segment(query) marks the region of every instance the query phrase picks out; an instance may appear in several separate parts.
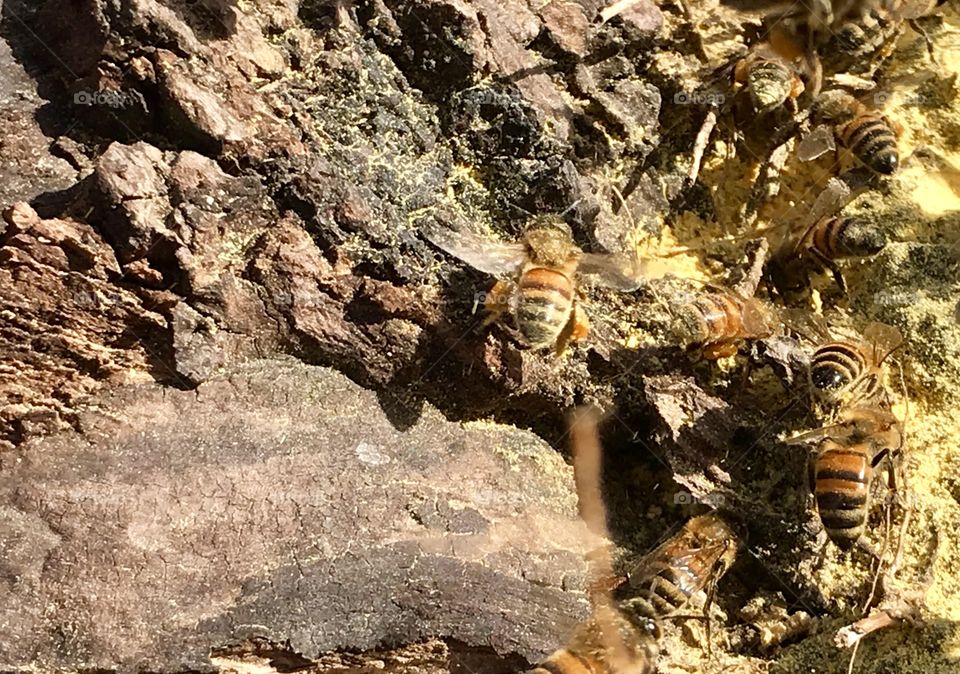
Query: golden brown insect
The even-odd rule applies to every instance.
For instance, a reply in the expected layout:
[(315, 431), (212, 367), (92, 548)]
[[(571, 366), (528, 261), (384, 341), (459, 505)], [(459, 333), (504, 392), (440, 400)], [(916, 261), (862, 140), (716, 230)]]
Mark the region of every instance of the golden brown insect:
[(533, 349), (553, 347), (561, 353), (569, 342), (583, 340), (589, 332), (589, 322), (576, 300), (578, 284), (583, 280), (627, 292), (637, 289), (643, 283), (643, 270), (639, 260), (623, 255), (585, 253), (574, 243), (570, 228), (556, 215), (533, 217), (520, 242), (506, 243), (486, 239), (466, 231), (430, 230), (424, 235), (439, 248), (479, 270), (494, 275), (510, 275), (496, 283), (487, 294), (484, 303), (490, 314), (486, 323), (498, 320), (505, 314), (512, 314), (521, 341)]
[[(581, 625), (565, 647), (557, 650), (534, 668), (527, 674), (650, 674), (654, 672), (658, 649), (654, 637), (639, 630), (621, 611), (609, 606), (595, 607), (593, 617)], [(618, 646), (613, 649), (611, 642)]]
[(706, 291), (696, 296), (692, 301), (677, 308), (670, 328), (671, 338), (675, 344), (700, 347), (703, 358), (711, 360), (733, 355), (737, 352), (741, 342), (750, 339), (760, 339), (774, 335), (779, 328), (779, 320), (773, 308), (758, 298), (742, 296), (733, 290), (718, 286), (707, 286)]
[(846, 101), (847, 110), (831, 110), (829, 114), (838, 118), (837, 123), (820, 125), (802, 139), (798, 147), (798, 157), (803, 161), (814, 159), (830, 151), (836, 150), (837, 144), (845, 149), (862, 164), (879, 175), (891, 175), (898, 170), (900, 163), (898, 138), (902, 130), (900, 126), (876, 111), (871, 110), (848, 94), (841, 94), (839, 100)]
[(857, 543), (865, 531), (870, 508), (870, 492), (873, 472), (883, 459), (897, 460), (903, 444), (902, 426), (890, 409), (889, 403), (882, 399), (842, 409), (835, 423), (788, 440), (791, 445), (819, 440), (812, 464), (812, 479), (819, 517), (829, 538), (839, 547), (848, 549)]
[(822, 50), (827, 66), (834, 72), (856, 73), (871, 77), (894, 51), (904, 32), (905, 26), (909, 25), (926, 40), (928, 48), (932, 56), (932, 43), (919, 22), (926, 17), (933, 15), (939, 5), (944, 4), (941, 0), (883, 0), (866, 9), (855, 20), (848, 22), (833, 34)]
[(709, 599), (714, 587), (735, 561), (739, 544), (738, 536), (724, 520), (713, 512), (690, 519), (678, 533), (668, 539), (629, 571), (627, 584), (620, 589), (620, 595), (629, 595), (621, 600), (619, 607), (630, 616), (633, 623), (659, 636), (659, 621), (676, 613), (686, 606), (694, 596), (705, 590)]
[[(695, 596), (702, 592), (707, 593), (706, 614), (714, 587), (735, 561), (740, 541), (732, 529), (716, 514), (708, 514), (690, 519), (681, 530), (636, 564), (618, 590), (619, 601), (614, 605), (608, 604), (600, 612), (595, 605), (593, 618), (581, 627), (567, 646), (555, 652), (530, 673), (533, 674), (620, 674), (653, 672), (657, 654), (656, 641), (661, 633), (661, 621), (674, 615), (687, 606)], [(611, 641), (617, 645), (619, 653), (614, 655)], [(603, 638), (602, 630), (607, 630), (607, 636)]]
[(783, 54), (767, 41), (756, 45), (735, 65), (733, 75), (735, 92), (744, 88), (749, 95), (754, 115), (764, 115), (770, 113), (788, 101), (795, 102), (805, 88), (794, 59)]
[(782, 292), (806, 285), (810, 271), (829, 269), (841, 291), (846, 292), (846, 285), (836, 261), (869, 257), (878, 253), (886, 246), (887, 240), (885, 233), (876, 225), (859, 218), (831, 215), (822, 217), (805, 228), (799, 227), (790, 232), (779, 245), (771, 260), (774, 283)]
[(811, 358), (809, 376), (812, 391), (820, 401), (836, 406), (851, 406), (866, 401), (887, 398), (882, 364), (903, 342), (901, 333), (894, 327), (872, 321), (864, 330), (862, 339), (837, 340), (826, 342), (818, 347)]
[[(658, 650), (656, 639), (650, 631), (637, 627), (614, 601), (610, 591), (619, 581), (614, 574), (607, 547), (602, 547), (591, 555), (589, 594), (592, 611), (590, 618), (580, 624), (565, 646), (553, 653), (532, 670), (529, 674), (652, 674), (655, 669)], [(606, 513), (601, 494), (600, 481), (602, 462), (596, 411), (590, 408), (580, 408), (571, 415), (570, 435), (575, 479), (581, 517), (594, 534), (607, 538)]]
[(862, 109), (852, 119), (837, 128), (837, 137), (840, 144), (847, 149), (866, 166), (879, 174), (890, 175), (896, 172), (899, 166), (899, 152), (897, 144), (899, 131), (889, 119), (875, 112)]

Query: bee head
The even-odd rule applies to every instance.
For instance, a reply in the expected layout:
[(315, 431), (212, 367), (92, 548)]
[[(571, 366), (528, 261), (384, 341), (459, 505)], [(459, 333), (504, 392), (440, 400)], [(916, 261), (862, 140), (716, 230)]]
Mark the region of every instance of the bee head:
[(847, 223), (843, 233), (843, 246), (849, 254), (856, 256), (870, 256), (879, 253), (888, 243), (886, 234), (882, 229), (871, 223), (858, 219), (850, 219)]
[(573, 236), (570, 226), (557, 214), (548, 214), (535, 216), (527, 223), (524, 231), (526, 236), (542, 232), (552, 236), (563, 235), (572, 240)]

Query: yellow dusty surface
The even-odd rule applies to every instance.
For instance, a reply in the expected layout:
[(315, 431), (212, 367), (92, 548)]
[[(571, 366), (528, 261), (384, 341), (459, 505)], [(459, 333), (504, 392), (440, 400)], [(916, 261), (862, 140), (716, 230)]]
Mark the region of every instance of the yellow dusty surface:
[[(895, 357), (904, 372), (893, 366), (889, 384), (897, 394), (896, 413), (906, 421), (908, 489), (900, 491), (911, 507), (901, 566), (886, 589), (888, 598), (919, 598), (922, 620), (914, 625), (887, 629), (863, 638), (851, 671), (861, 674), (960, 674), (960, 368), (960, 73), (960, 18), (955, 7), (947, 12), (944, 26), (933, 34), (937, 63), (931, 63), (919, 37), (908, 29), (879, 86), (883, 113), (904, 127), (900, 145), (903, 167), (882, 192), (870, 192), (851, 203), (846, 210), (884, 223), (893, 241), (877, 259), (843, 267), (851, 289), (848, 298), (833, 298), (830, 322), (857, 330), (873, 319), (896, 325), (904, 334), (908, 346)], [(680, 216), (669, 229), (670, 245), (690, 248), (689, 253), (668, 263), (678, 265), (673, 273), (699, 282), (718, 275), (708, 264), (706, 252), (725, 243), (767, 235), (773, 243), (790, 219), (800, 216), (835, 172), (832, 156), (801, 164), (792, 154), (783, 171), (780, 194), (765, 206), (753, 227), (739, 222), (736, 209), (746, 200), (755, 170), (754, 158), (734, 157), (719, 143), (700, 171), (704, 183), (713, 187), (718, 220), (708, 223), (690, 212)], [(862, 605), (874, 572), (867, 563), (827, 546), (823, 565), (812, 572), (825, 597), (837, 607), (836, 618), (823, 620), (817, 633), (763, 661), (721, 652), (707, 663), (678, 643), (667, 649), (677, 654), (659, 670), (665, 672), (760, 672), (834, 674), (848, 671), (852, 654), (833, 645), (836, 630), (863, 616)], [(882, 545), (881, 531), (867, 536), (875, 545)], [(810, 309), (819, 311), (817, 294)]]

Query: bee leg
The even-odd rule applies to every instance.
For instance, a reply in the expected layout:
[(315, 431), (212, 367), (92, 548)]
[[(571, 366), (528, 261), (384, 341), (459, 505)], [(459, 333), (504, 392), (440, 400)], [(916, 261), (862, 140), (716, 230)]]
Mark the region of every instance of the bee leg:
[(484, 308), (488, 312), (488, 316), (483, 321), (482, 326), (486, 327), (495, 322), (499, 322), (504, 313), (508, 313), (510, 308), (510, 299), (514, 293), (514, 285), (511, 281), (503, 280), (498, 280), (488, 292), (484, 301)]
[(717, 581), (715, 577), (709, 584), (706, 593), (706, 600), (703, 609), (703, 614), (705, 621), (708, 657), (712, 658), (712, 635), (710, 611), (716, 592), (716, 587)]
[(710, 138), (717, 121), (717, 112), (715, 108), (711, 107), (696, 137), (693, 152), (693, 158), (690, 171), (688, 175), (688, 184), (692, 185), (696, 181), (704, 154), (709, 144)]
[(589, 321), (585, 313), (576, 301), (573, 306), (570, 318), (567, 324), (558, 339), (555, 349), (557, 356), (562, 355), (571, 343), (582, 341), (588, 336), (590, 329)]
[(704, 346), (702, 350), (702, 358), (709, 360), (717, 360), (721, 358), (732, 356), (738, 353), (739, 349), (738, 345), (734, 343), (718, 343)]
[(847, 295), (847, 288), (845, 280), (839, 267), (836, 262), (827, 258), (819, 252), (811, 249), (811, 253), (822, 267), (828, 269), (831, 273), (842, 295)]
[(922, 25), (915, 19), (908, 19), (908, 23), (913, 30), (923, 37), (925, 42), (929, 57), (934, 64), (939, 63), (935, 55), (933, 42), (929, 35)]

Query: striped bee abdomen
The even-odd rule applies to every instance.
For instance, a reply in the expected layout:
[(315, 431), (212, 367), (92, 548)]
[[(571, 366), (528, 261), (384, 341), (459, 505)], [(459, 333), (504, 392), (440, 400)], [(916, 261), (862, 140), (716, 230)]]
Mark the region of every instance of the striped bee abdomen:
[(713, 571), (697, 565), (697, 559), (689, 559), (673, 565), (664, 563), (648, 584), (636, 591), (635, 595), (621, 604), (625, 611), (637, 627), (651, 633), (658, 638), (661, 632), (660, 623), (661, 619), (676, 613), (688, 603), (693, 595), (703, 587)]
[(689, 344), (695, 343), (707, 345), (736, 339), (741, 333), (743, 328), (740, 306), (732, 296), (715, 293), (707, 293), (699, 296), (692, 302), (681, 307), (679, 311), (677, 331), (680, 341)]
[(864, 257), (876, 254), (885, 247), (887, 242), (885, 234), (877, 227), (858, 218), (832, 216), (820, 220), (810, 233), (805, 244), (827, 259), (832, 260), (851, 257)]
[(741, 306), (733, 297), (719, 294), (712, 294), (699, 297), (694, 303), (699, 310), (707, 326), (707, 334), (704, 343), (710, 343), (724, 341), (735, 338), (742, 333), (743, 327)]
[(899, 165), (899, 155), (896, 135), (890, 125), (883, 117), (870, 113), (866, 113), (858, 116), (843, 126), (839, 135), (840, 143), (846, 147), (862, 162), (871, 169), (881, 174), (888, 175), (895, 173)]
[(844, 342), (832, 342), (819, 347), (815, 352), (811, 360), (810, 369), (810, 378), (814, 391), (822, 397), (832, 398), (853, 385), (858, 379), (862, 377), (867, 367), (867, 363), (861, 351), (856, 345)]
[(561, 272), (543, 267), (535, 267), (522, 274), (518, 283), (516, 310), (517, 327), (528, 345), (535, 348), (551, 345), (555, 342), (570, 319), (574, 300), (574, 288), (570, 279)]
[(841, 548), (848, 548), (855, 544), (864, 531), (867, 518), (872, 467), (864, 444), (847, 447), (842, 447), (828, 440), (826, 446), (815, 460), (815, 495), (820, 519), (830, 539)]
[(767, 112), (784, 103), (790, 95), (793, 85), (793, 74), (783, 65), (773, 61), (762, 61), (753, 65), (748, 72), (747, 80), (752, 103), (755, 109), (759, 113)]

